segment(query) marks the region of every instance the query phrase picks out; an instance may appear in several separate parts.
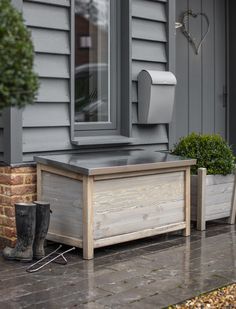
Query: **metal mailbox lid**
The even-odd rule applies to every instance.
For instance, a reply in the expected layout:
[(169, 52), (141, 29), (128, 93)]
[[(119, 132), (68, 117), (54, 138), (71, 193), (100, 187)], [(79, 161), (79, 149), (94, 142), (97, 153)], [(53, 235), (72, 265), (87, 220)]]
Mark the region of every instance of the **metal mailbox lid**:
[(174, 74), (170, 72), (166, 71), (145, 70), (144, 70), (142, 70), (139, 74), (138, 78), (139, 82), (143, 79), (149, 79), (151, 84), (154, 85), (175, 85), (177, 84), (177, 80)]

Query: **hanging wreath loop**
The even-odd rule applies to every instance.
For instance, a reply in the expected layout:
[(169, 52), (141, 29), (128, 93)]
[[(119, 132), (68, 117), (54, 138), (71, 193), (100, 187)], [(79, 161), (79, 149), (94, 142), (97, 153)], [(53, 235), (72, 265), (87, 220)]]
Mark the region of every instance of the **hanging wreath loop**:
[[(189, 42), (192, 46), (196, 54), (198, 55), (205, 40), (210, 30), (210, 22), (208, 16), (204, 13), (195, 13), (191, 10), (188, 10), (182, 14), (182, 16), (181, 20), (182, 26), (181, 28), (182, 32), (188, 40)], [(189, 19), (190, 17), (195, 18), (201, 17), (201, 18), (205, 19), (207, 26), (205, 33), (204, 32), (199, 43), (197, 43), (195, 38), (193, 36), (189, 30)]]

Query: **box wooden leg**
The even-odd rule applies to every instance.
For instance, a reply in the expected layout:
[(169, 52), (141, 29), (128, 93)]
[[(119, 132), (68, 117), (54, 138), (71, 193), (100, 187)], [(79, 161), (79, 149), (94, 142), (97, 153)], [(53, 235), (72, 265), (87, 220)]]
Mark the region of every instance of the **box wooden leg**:
[(187, 168), (185, 172), (185, 217), (186, 227), (184, 231), (183, 232), (183, 236), (188, 237), (186, 236), (190, 236), (191, 231), (190, 220), (191, 220), (190, 215), (190, 168)]
[(83, 258), (87, 260), (93, 259), (94, 255), (94, 248), (93, 227), (93, 220), (94, 222), (93, 215), (93, 205), (92, 201), (93, 193), (93, 177), (85, 176), (83, 178)]
[(198, 171), (198, 188), (197, 207), (197, 230), (198, 230), (202, 231), (206, 229), (205, 210), (205, 198), (206, 182), (206, 178), (207, 172), (206, 168), (199, 168)]
[(236, 209), (236, 168), (234, 172), (235, 173), (234, 180), (233, 192), (232, 201), (231, 210), (231, 214), (229, 218), (228, 223), (233, 225), (234, 223), (235, 225)]

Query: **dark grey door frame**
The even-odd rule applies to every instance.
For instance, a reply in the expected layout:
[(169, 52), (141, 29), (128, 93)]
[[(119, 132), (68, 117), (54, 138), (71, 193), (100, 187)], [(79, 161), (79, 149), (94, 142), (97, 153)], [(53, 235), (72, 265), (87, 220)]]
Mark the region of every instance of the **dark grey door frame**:
[[(176, 10), (176, 0), (168, 0), (168, 52), (168, 66), (167, 70), (173, 72), (171, 73), (175, 74), (176, 69), (175, 67), (176, 63), (176, 41), (175, 37), (176, 33), (175, 26), (175, 22), (176, 16), (175, 18)], [(168, 127), (169, 143), (169, 147), (170, 149), (173, 145), (175, 141), (175, 131), (176, 125), (175, 112), (175, 108), (174, 106), (173, 118), (171, 123)]]

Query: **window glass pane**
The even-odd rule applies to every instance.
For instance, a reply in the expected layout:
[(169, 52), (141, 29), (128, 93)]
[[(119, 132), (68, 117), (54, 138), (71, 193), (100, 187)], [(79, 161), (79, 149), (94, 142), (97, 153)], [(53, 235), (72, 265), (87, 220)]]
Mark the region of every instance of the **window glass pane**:
[(109, 16), (110, 9), (109, 0), (75, 0), (75, 122), (110, 122), (109, 91), (109, 73), (110, 69), (109, 60)]

